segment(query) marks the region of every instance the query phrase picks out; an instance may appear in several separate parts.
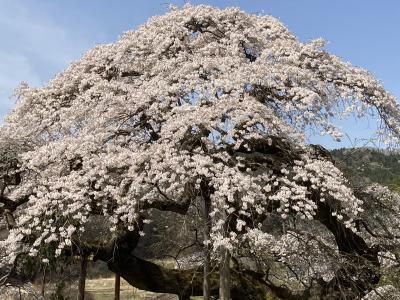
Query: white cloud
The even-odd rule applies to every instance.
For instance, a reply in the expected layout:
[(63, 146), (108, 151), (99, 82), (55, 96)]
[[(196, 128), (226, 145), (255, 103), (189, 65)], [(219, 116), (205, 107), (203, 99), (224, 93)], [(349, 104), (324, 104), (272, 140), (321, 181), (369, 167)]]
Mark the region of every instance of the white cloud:
[(25, 81), (34, 86), (41, 85), (46, 82), (58, 72), (62, 71), (71, 61), (80, 57), (84, 51), (91, 46), (91, 42), (71, 32), (61, 26), (49, 15), (42, 11), (32, 10), (30, 6), (35, 4), (31, 2), (27, 2), (0, 0), (0, 40), (0, 119), (4, 118), (5, 113), (9, 110), (12, 104), (7, 98), (11, 95), (14, 89), (21, 81)]
[(39, 77), (38, 76), (31, 67), (28, 58), (24, 56), (17, 54), (13, 54), (7, 53), (0, 51), (0, 68), (3, 72), (0, 73), (0, 93), (7, 89), (15, 87), (15, 83), (19, 84), (17, 83), (23, 78), (30, 78), (32, 84), (37, 85), (40, 83)]
[(9, 110), (12, 106), (14, 102), (8, 99), (12, 95), (13, 91), (18, 85), (18, 84), (25, 79), (32, 85), (36, 86), (40, 84), (40, 80), (38, 75), (32, 68), (30, 64), (28, 59), (24, 56), (16, 54), (7, 53), (0, 51), (0, 99), (2, 100), (0, 106), (0, 113), (3, 117)]

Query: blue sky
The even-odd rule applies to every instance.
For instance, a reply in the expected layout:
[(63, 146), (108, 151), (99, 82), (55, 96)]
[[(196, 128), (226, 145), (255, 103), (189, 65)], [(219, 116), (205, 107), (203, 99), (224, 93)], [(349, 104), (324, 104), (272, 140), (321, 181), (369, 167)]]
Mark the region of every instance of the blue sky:
[[(183, 5), (185, 1), (152, 0), (144, 1), (125, 0), (113, 1), (88, 0), (84, 1), (72, 0), (67, 1), (45, 0), (30, 1), (8, 0), (0, 0), (0, 118), (2, 119), (15, 103), (9, 98), (19, 82), (25, 81), (34, 86), (42, 86), (57, 73), (65, 69), (70, 62), (80, 58), (84, 52), (97, 44), (115, 42), (121, 33), (129, 29), (133, 29), (147, 20), (150, 16), (162, 14), (168, 10), (168, 3)], [(269, 14), (279, 18), (284, 23), (304, 42), (314, 38), (323, 37), (329, 42), (327, 49), (331, 52), (354, 64), (368, 69), (380, 79), (388, 90), (400, 99), (400, 0), (338, 0), (334, 1), (324, 0), (285, 0), (219, 1), (189, 1), (193, 4), (203, 3), (220, 7), (237, 6), (248, 12)], [(342, 124), (350, 135), (351, 140), (368, 136), (372, 130), (368, 122), (350, 121)], [(335, 144), (329, 139), (317, 137), (314, 141), (331, 148), (352, 145), (348, 138), (339, 144)]]

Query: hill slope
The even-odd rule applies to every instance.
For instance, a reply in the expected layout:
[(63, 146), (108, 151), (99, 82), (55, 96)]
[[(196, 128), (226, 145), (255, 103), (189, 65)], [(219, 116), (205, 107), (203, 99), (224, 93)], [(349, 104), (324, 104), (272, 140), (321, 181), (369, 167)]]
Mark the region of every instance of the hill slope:
[(370, 182), (376, 182), (394, 188), (400, 188), (400, 153), (368, 148), (344, 148), (340, 149), (337, 149), (330, 151), (335, 160), (338, 167), (345, 173), (346, 177), (354, 181), (367, 183)]

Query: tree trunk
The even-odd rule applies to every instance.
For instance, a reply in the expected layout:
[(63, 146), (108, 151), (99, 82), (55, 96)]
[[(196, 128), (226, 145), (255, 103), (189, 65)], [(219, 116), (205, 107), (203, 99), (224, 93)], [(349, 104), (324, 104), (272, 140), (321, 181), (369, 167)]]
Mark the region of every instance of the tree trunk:
[(119, 274), (115, 274), (115, 298), (113, 299), (118, 300), (120, 299), (120, 276)]
[[(230, 264), (230, 252), (225, 246), (221, 246), (220, 250), (221, 252), (221, 256), (219, 268), (219, 300), (230, 300), (230, 287), (231, 283)], [(222, 229), (223, 230), (222, 234), (224, 236), (228, 235), (229, 231), (229, 225), (230, 219), (226, 212), (224, 208), (222, 208), (221, 216), (222, 220), (225, 220), (225, 223)]]
[(230, 253), (228, 249), (224, 247), (222, 247), (221, 251), (222, 251), (221, 255), (220, 270), (220, 278), (219, 295), (219, 299), (222, 300), (230, 300), (230, 283), (231, 279), (230, 264)]
[(203, 286), (203, 299), (206, 300), (210, 300), (211, 298), (211, 293), (210, 276), (211, 272), (210, 259), (210, 243), (209, 245), (210, 240), (211, 224), (210, 211), (210, 207), (211, 203), (209, 197), (205, 197), (204, 202), (204, 216), (205, 220), (204, 233), (204, 239), (207, 243), (204, 246), (204, 263)]
[(43, 297), (45, 296), (45, 292), (46, 276), (46, 266), (44, 266), (43, 269), (42, 279), (41, 288), (41, 296)]
[(81, 257), (80, 266), (79, 284), (78, 287), (78, 300), (84, 300), (85, 294), (85, 285), (87, 270), (87, 256), (83, 254)]

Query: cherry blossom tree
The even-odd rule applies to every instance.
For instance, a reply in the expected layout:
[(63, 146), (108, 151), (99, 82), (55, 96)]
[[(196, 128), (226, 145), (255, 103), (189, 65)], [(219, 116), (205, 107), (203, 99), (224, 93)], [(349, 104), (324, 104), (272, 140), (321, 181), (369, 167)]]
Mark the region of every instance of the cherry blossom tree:
[[(378, 123), (376, 137), (394, 148), (398, 145), (400, 112), (396, 99), (368, 71), (357, 68), (324, 50), (324, 41), (320, 39), (303, 44), (279, 21), (273, 17), (245, 13), (236, 8), (220, 9), (207, 6), (188, 6), (173, 8), (165, 15), (152, 18), (137, 30), (127, 32), (114, 44), (96, 46), (43, 87), (33, 88), (23, 84), (17, 90), (18, 103), (1, 128), (2, 170), (1, 208), (9, 226), (8, 238), (1, 242), (1, 269), (7, 271), (2, 281), (8, 281), (20, 256), (29, 255), (45, 260), (49, 257), (81, 252), (107, 262), (110, 269), (136, 287), (150, 291), (177, 294), (183, 300), (192, 295), (220, 295), (220, 299), (264, 299), (267, 292), (286, 299), (304, 299), (316, 293), (334, 298), (345, 292), (349, 297), (361, 297), (373, 290), (381, 275), (380, 245), (372, 242), (378, 225), (363, 217), (367, 198), (370, 205), (379, 199), (374, 189), (352, 189), (326, 150), (308, 143), (311, 134), (328, 135), (338, 141), (344, 133), (335, 124), (340, 118), (372, 116)], [(201, 245), (205, 250), (203, 266), (170, 270), (140, 258), (133, 253), (148, 223), (152, 222), (152, 210), (186, 215), (193, 205), (199, 205), (205, 211)], [(109, 226), (110, 234), (89, 242), (85, 238), (94, 217), (101, 217)], [(54, 252), (42, 251), (47, 245), (54, 245)]]

